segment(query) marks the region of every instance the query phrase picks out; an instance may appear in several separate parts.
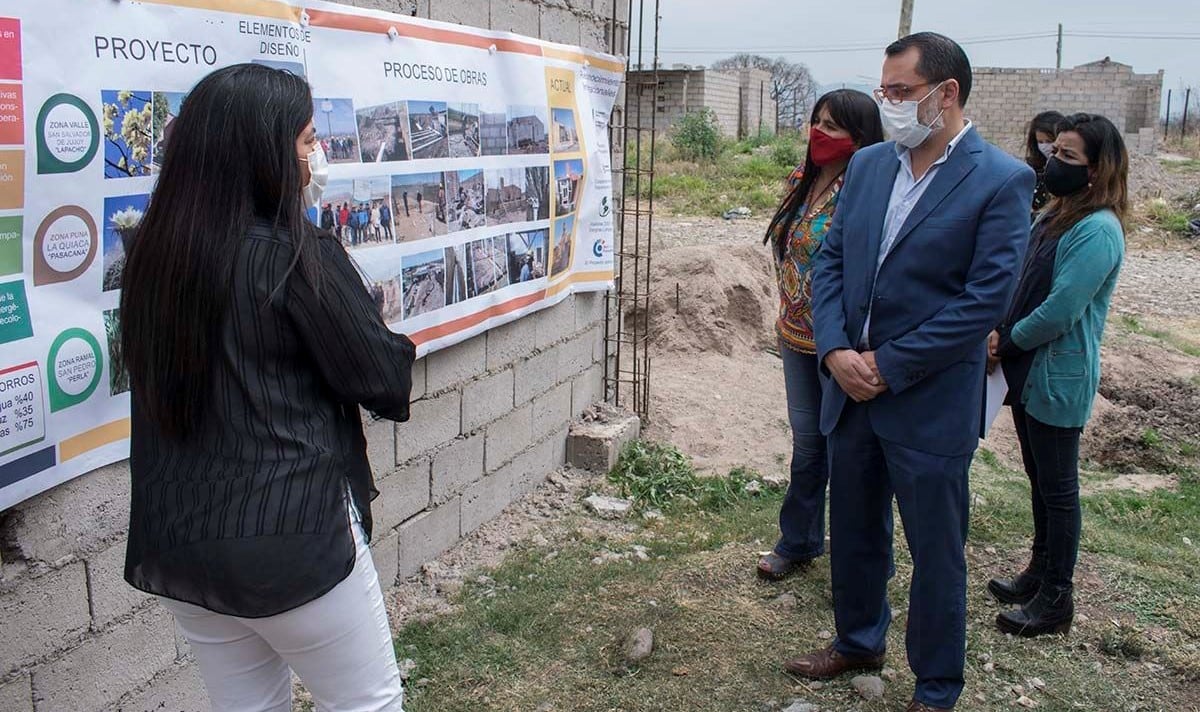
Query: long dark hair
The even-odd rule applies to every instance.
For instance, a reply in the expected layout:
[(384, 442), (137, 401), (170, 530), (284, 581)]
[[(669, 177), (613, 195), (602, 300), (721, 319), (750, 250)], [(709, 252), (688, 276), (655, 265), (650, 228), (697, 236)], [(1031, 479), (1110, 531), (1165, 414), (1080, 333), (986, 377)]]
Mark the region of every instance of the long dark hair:
[(302, 178), (295, 142), (314, 114), (311, 93), (305, 80), (285, 71), (252, 64), (238, 64), (215, 71), (199, 82), (186, 97), (173, 124), (157, 185), (127, 255), (120, 306), (122, 346), (135, 400), (166, 436), (184, 437), (203, 415), (210, 395), (212, 368), (225, 314), (235, 255), (254, 220), (267, 220), (294, 248), (291, 268), (319, 289), (320, 275), (316, 229), (308, 222), (301, 196)]
[(1082, 138), (1092, 177), (1087, 188), (1075, 194), (1054, 198), (1047, 208), (1045, 219), (1050, 235), (1062, 235), (1082, 219), (1095, 212), (1106, 209), (1112, 210), (1123, 225), (1128, 214), (1128, 186), (1129, 157), (1121, 133), (1106, 117), (1094, 114), (1080, 113), (1065, 117), (1057, 126), (1056, 134), (1075, 132)]
[(1066, 117), (1057, 111), (1045, 111), (1036, 115), (1029, 124), (1027, 132), (1026, 149), (1026, 163), (1032, 168), (1039, 173), (1045, 169), (1047, 159), (1038, 148), (1037, 132), (1041, 132), (1054, 136), (1061, 121)]
[[(822, 109), (828, 108), (830, 116), (838, 126), (848, 132), (860, 149), (884, 141), (884, 133), (877, 103), (871, 96), (859, 91), (847, 89), (838, 89), (821, 96), (815, 104), (810, 117), (810, 125), (817, 122)], [(821, 169), (814, 164), (810, 145), (806, 152), (801, 179), (794, 189), (786, 195), (767, 229), (764, 244), (790, 225), (821, 173)], [(778, 260), (783, 258), (787, 237), (782, 235), (775, 246)]]

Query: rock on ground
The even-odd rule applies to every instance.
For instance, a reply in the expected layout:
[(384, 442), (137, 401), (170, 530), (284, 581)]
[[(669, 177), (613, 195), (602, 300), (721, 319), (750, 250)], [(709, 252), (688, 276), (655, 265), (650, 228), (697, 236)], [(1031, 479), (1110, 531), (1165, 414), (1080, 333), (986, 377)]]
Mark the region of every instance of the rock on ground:
[(647, 658), (652, 654), (654, 645), (653, 632), (647, 628), (639, 628), (629, 635), (626, 641), (624, 650), (626, 662), (631, 663), (637, 663)]
[(858, 693), (865, 699), (869, 701), (880, 699), (883, 697), (885, 690), (884, 682), (880, 677), (874, 676), (857, 676), (851, 680), (851, 684)]

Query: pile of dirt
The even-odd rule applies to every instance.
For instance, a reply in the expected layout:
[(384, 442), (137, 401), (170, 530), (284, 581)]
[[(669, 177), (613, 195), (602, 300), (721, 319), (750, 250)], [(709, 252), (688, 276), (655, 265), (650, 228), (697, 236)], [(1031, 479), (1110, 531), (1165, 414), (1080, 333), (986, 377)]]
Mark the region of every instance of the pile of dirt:
[(1106, 348), (1103, 354), (1104, 366), (1096, 410), (1083, 439), (1081, 456), (1116, 472), (1152, 472), (1169, 473), (1178, 467), (1178, 455), (1172, 443), (1200, 443), (1200, 386), (1194, 381), (1196, 362), (1183, 354), (1169, 350), (1150, 338), (1134, 336), (1117, 348)]
[(1130, 160), (1128, 185), (1130, 196), (1135, 199), (1147, 199), (1159, 197), (1174, 197), (1179, 193), (1180, 187), (1179, 178), (1168, 173), (1157, 156), (1131, 155)]
[(738, 353), (760, 351), (774, 343), (773, 330), (777, 307), (776, 287), (770, 255), (766, 247), (752, 243), (728, 246), (709, 245), (669, 249), (656, 255), (652, 266), (649, 333), (656, 356), (665, 357), (678, 354), (715, 353), (728, 357)]

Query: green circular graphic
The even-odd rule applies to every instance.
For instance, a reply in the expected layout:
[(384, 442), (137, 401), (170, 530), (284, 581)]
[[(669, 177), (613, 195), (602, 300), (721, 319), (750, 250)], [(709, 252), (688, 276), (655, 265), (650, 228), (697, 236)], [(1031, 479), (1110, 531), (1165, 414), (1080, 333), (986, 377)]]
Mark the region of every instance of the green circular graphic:
[[(88, 165), (95, 157), (99, 148), (100, 134), (97, 118), (92, 110), (85, 101), (71, 94), (59, 93), (49, 98), (40, 109), (37, 120), (37, 142), (38, 174), (69, 173), (79, 171)], [(55, 154), (47, 140), (47, 130), (63, 128), (81, 132), (84, 126), (51, 127), (47, 125), (52, 112), (59, 107), (70, 107), (80, 112), (89, 134), (88, 146), (79, 160), (72, 161), (64, 161)]]
[[(100, 344), (96, 337), (83, 328), (71, 328), (60, 333), (51, 346), (47, 361), (49, 399), (51, 412), (56, 412), (86, 401), (96, 389), (100, 382), (103, 369), (103, 358)], [(77, 362), (61, 365), (57, 362), (61, 351), (74, 340), (80, 340), (90, 349), (93, 360), (93, 367), (90, 377), (86, 375), (86, 361), (78, 360), (81, 356), (76, 356)], [(67, 378), (78, 379), (79, 389), (75, 388), (76, 383), (72, 383), (70, 387), (66, 387), (59, 379), (65, 375)]]

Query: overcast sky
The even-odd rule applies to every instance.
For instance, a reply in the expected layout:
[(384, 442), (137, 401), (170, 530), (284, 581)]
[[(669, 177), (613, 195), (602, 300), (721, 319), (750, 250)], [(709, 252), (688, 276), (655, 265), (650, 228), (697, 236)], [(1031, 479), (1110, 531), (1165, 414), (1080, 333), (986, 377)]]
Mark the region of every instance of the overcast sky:
[[(1055, 34), (1059, 21), (1065, 26), (1063, 67), (1070, 67), (1110, 56), (1144, 74), (1165, 70), (1164, 90), (1179, 89), (1181, 82), (1194, 86), (1193, 106), (1200, 106), (1200, 0), (915, 0), (913, 31), (936, 30), (961, 41), (975, 66), (1053, 67), (1055, 63)], [(660, 56), (666, 68), (676, 63), (703, 65), (740, 51), (784, 57), (807, 64), (820, 84), (877, 85), (883, 47), (896, 36), (901, 0), (661, 0)], [(651, 14), (654, 0), (633, 0), (635, 33), (639, 1)], [(1148, 38), (1071, 37), (1072, 34), (1111, 35), (1141, 35)], [(646, 63), (652, 55), (648, 35)], [(1048, 35), (1026, 39), (1008, 39), (1031, 35)]]

